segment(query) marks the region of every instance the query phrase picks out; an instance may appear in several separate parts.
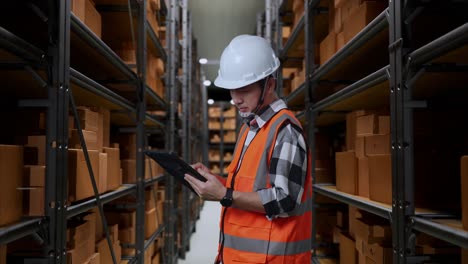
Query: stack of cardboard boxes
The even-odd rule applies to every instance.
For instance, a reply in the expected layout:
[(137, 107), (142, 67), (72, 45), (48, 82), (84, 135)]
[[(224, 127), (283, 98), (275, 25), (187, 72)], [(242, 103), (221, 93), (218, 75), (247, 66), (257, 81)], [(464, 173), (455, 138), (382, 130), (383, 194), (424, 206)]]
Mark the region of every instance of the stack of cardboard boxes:
[(323, 65), (327, 61), (348, 42), (363, 29), (386, 8), (386, 1), (348, 0), (335, 0), (330, 2), (329, 9), (329, 34), (324, 38), (320, 44), (320, 65)]
[[(99, 193), (103, 193), (108, 191), (117, 189), (122, 183), (121, 177), (120, 160), (119, 156), (120, 151), (118, 146), (113, 144), (111, 148), (110, 139), (110, 110), (100, 107), (78, 107), (78, 111), (80, 124), (90, 160), (95, 180)], [(69, 141), (68, 162), (69, 188), (69, 202), (81, 200), (93, 196), (94, 194), (88, 168), (86, 162), (82, 144), (80, 140), (79, 133), (75, 127), (73, 122), (69, 122), (69, 133), (70, 137)], [(74, 120), (73, 115), (68, 118)]]
[(358, 110), (348, 114), (346, 120), (346, 152), (335, 152), (336, 166), (336, 182), (337, 190), (351, 194), (369, 198), (374, 201), (391, 204), (392, 198), (392, 184), (390, 142), (390, 119), (388, 115), (382, 115), (372, 111)]

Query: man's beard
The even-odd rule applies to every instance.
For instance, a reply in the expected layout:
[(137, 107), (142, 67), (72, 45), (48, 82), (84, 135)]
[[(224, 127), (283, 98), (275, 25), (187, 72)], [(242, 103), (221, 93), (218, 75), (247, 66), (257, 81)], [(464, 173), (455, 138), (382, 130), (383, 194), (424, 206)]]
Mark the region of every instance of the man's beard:
[(249, 125), (252, 120), (254, 119), (255, 115), (253, 112), (240, 112), (239, 110), (239, 114), (242, 119), (242, 121), (248, 125)]

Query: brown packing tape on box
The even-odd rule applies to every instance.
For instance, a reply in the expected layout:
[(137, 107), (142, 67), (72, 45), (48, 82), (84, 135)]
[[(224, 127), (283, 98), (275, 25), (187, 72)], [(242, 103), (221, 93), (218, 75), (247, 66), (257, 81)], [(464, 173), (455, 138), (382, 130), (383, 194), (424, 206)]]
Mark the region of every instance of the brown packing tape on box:
[(0, 222), (0, 226), (10, 224), (19, 220), (22, 214), (22, 192), (16, 189), (23, 185), (23, 147), (14, 145), (0, 145)]

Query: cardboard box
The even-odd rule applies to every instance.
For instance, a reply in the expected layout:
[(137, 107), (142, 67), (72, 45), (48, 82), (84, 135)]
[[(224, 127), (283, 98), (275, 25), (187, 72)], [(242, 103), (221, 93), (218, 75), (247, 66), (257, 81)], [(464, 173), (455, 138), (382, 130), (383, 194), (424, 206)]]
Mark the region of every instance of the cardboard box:
[[(355, 230), (356, 242), (358, 237), (360, 239), (367, 244), (386, 242), (391, 242), (391, 228), (389, 224), (388, 220), (381, 218), (380, 219), (374, 218), (371, 219), (367, 218), (360, 218), (355, 220)], [(365, 251), (361, 252), (365, 254)]]
[(374, 201), (388, 204), (392, 204), (392, 166), (391, 155), (373, 155), (368, 157), (369, 169), (369, 198)]
[(336, 46), (336, 33), (332, 32), (330, 32), (324, 39), (320, 44), (320, 65), (322, 65), (326, 62), (335, 54), (337, 49)]
[(160, 254), (159, 252), (157, 253), (153, 256), (151, 264), (158, 264), (162, 263), (160, 261)]
[(122, 182), (128, 184), (132, 184), (136, 183), (136, 160), (132, 159), (127, 159), (125, 160), (121, 160), (122, 174)]
[(356, 123), (356, 135), (359, 136), (364, 136), (373, 135), (378, 133), (378, 116), (375, 114), (369, 114), (371, 115), (366, 115), (358, 117), (357, 116)]
[(361, 31), (376, 17), (384, 10), (386, 5), (383, 2), (371, 1), (364, 2), (358, 7), (352, 5), (348, 5), (347, 8), (342, 7), (343, 31), (344, 33), (345, 43), (349, 42), (353, 38)]
[[(393, 251), (391, 247), (391, 245), (382, 245), (378, 243), (375, 243), (371, 244), (367, 244), (365, 254), (367, 263), (374, 263), (389, 264), (393, 263)], [(367, 261), (370, 259), (372, 262)]]
[(82, 21), (84, 21), (85, 15), (85, 1), (81, 0), (71, 0), (71, 11)]
[(362, 157), (364, 158), (358, 158), (358, 195), (364, 197), (369, 198), (369, 161), (367, 157)]
[(462, 251), (461, 254), (461, 263), (464, 264), (468, 264), (468, 249), (466, 249), (462, 248), (461, 251)]
[(349, 205), (348, 208), (348, 221), (349, 229), (348, 227), (349, 235), (354, 238), (355, 238), (355, 227), (356, 215), (358, 211), (357, 207), (356, 207)]
[(351, 194), (357, 194), (358, 190), (358, 179), (357, 162), (354, 151), (348, 152), (335, 152), (336, 164), (336, 186), (337, 190)]
[(37, 165), (25, 165), (24, 167), (24, 171), (23, 186), (32, 187), (45, 187), (45, 182), (46, 168), (45, 166)]
[(107, 221), (108, 221), (108, 225), (115, 225), (117, 224), (119, 229), (123, 229), (133, 227), (137, 226), (136, 225), (136, 211), (128, 211), (120, 210), (118, 211), (106, 211), (105, 213)]
[(98, 121), (99, 117), (98, 113), (86, 107), (77, 107), (77, 111), (79, 116), (81, 130), (85, 130), (97, 132), (99, 127), (99, 123)]
[(23, 185), (23, 147), (14, 145), (0, 145), (0, 223), (1, 226), (13, 223), (19, 220), (22, 214), (22, 192), (16, 189)]
[(108, 154), (106, 153), (99, 153), (99, 183), (98, 190), (99, 188), (99, 193), (103, 193), (107, 191), (107, 187), (108, 167), (108, 158), (107, 160)]
[(23, 192), (23, 200), (24, 204), (23, 206), (24, 210), (24, 214), (30, 216), (43, 216), (45, 212), (45, 188), (43, 187), (29, 187), (22, 190)]
[(468, 156), (462, 156), (461, 159), (461, 175), (460, 173), (461, 179), (461, 195), (462, 215), (462, 225), (465, 230), (468, 230)]
[(109, 147), (110, 145), (110, 110), (103, 107), (91, 107), (90, 109), (98, 114), (97, 129), (97, 146), (99, 151), (102, 151), (103, 146), (104, 147)]
[(345, 45), (346, 44), (344, 36), (344, 33), (343, 32), (339, 32), (337, 33), (336, 42), (336, 48), (337, 52), (342, 49)]
[(339, 246), (340, 258), (340, 264), (356, 264), (358, 261), (358, 255), (356, 249), (356, 245), (355, 241), (350, 235), (345, 233), (341, 233), (340, 236), (339, 240), (340, 240)]
[(145, 239), (149, 239), (153, 234), (156, 230), (159, 225), (159, 224), (157, 221), (156, 208), (154, 208), (147, 211), (145, 211)]
[[(98, 142), (97, 133), (94, 131), (82, 130), (83, 136), (88, 150), (98, 150)], [(69, 148), (73, 148), (75, 149), (79, 148), (82, 149), (82, 145), (80, 139), (79, 134), (77, 129), (73, 129), (71, 132), (71, 135), (68, 142)]]
[[(342, 16), (342, 12), (341, 8), (335, 8), (334, 13), (334, 27), (333, 29), (336, 34), (338, 34), (342, 32), (343, 25)], [(338, 46), (337, 49), (338, 50), (339, 50)]]
[(2, 244), (1, 246), (0, 244), (0, 264), (7, 264), (7, 260), (6, 262), (7, 256), (7, 245)]
[(102, 28), (102, 24), (101, 17), (100, 13), (96, 10), (94, 2), (90, 0), (84, 0), (85, 2), (85, 18), (84, 20), (85, 24), (90, 28), (91, 32), (92, 30), (97, 37), (101, 38)]
[(376, 135), (366, 136), (365, 139), (365, 153), (367, 156), (372, 155), (378, 155), (391, 154), (390, 134), (385, 134), (387, 135)]
[(355, 148), (354, 146), (355, 153), (357, 158), (362, 158), (366, 157), (365, 146), (365, 137), (363, 136), (356, 136), (355, 139)]
[[(96, 243), (96, 250), (99, 254), (100, 258), (100, 263), (102, 264), (109, 263), (113, 263), (111, 253), (108, 244), (107, 239), (102, 239)], [(113, 245), (114, 254), (116, 258), (117, 263), (121, 263), (121, 251), (120, 242), (117, 240)]]
[(390, 125), (391, 127), (390, 120), (390, 116), (386, 115), (387, 116), (379, 116), (378, 119), (378, 134), (390, 134), (391, 132), (391, 130)]
[[(46, 164), (46, 137), (45, 135), (42, 135), (38, 136), (28, 136), (26, 146), (34, 147), (37, 148), (38, 161), (37, 165), (40, 165), (45, 166)], [(34, 164), (27, 164), (30, 165), (36, 165)]]
[[(83, 150), (79, 149), (68, 149), (68, 195), (70, 201), (75, 201), (87, 198), (94, 196), (94, 192), (91, 181), (88, 169), (84, 155)], [(88, 150), (88, 153), (94, 176), (97, 186), (99, 186), (99, 152), (96, 150)]]
[(133, 134), (120, 134), (118, 138), (119, 139), (120, 153), (120, 159), (136, 159), (136, 134), (132, 133)]
[(112, 190), (114, 190), (118, 188), (122, 185), (122, 177), (120, 171), (121, 166), (120, 155), (120, 149), (118, 148), (103, 147), (103, 152), (107, 154), (107, 191)]
[(348, 113), (346, 116), (346, 140), (345, 138), (346, 144), (346, 151), (350, 151), (355, 149), (355, 140), (357, 132), (356, 131), (356, 121), (357, 117), (365, 115), (369, 112), (368, 111), (362, 110), (358, 110)]
[(87, 264), (100, 264), (100, 254), (98, 253), (94, 253), (88, 260), (86, 263)]
[(340, 210), (337, 210), (337, 218), (336, 222), (337, 226), (343, 229), (347, 230), (348, 226), (348, 213), (344, 211)]

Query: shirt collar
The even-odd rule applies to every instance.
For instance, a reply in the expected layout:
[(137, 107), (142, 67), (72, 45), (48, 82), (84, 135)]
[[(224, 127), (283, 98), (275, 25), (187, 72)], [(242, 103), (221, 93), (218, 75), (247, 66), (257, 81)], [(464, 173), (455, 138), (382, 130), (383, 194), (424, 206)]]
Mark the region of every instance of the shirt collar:
[(287, 108), (286, 104), (282, 99), (278, 99), (266, 107), (265, 107), (260, 110), (258, 115), (255, 115), (254, 119), (250, 122), (249, 126), (252, 128), (261, 128), (278, 112), (283, 109)]

